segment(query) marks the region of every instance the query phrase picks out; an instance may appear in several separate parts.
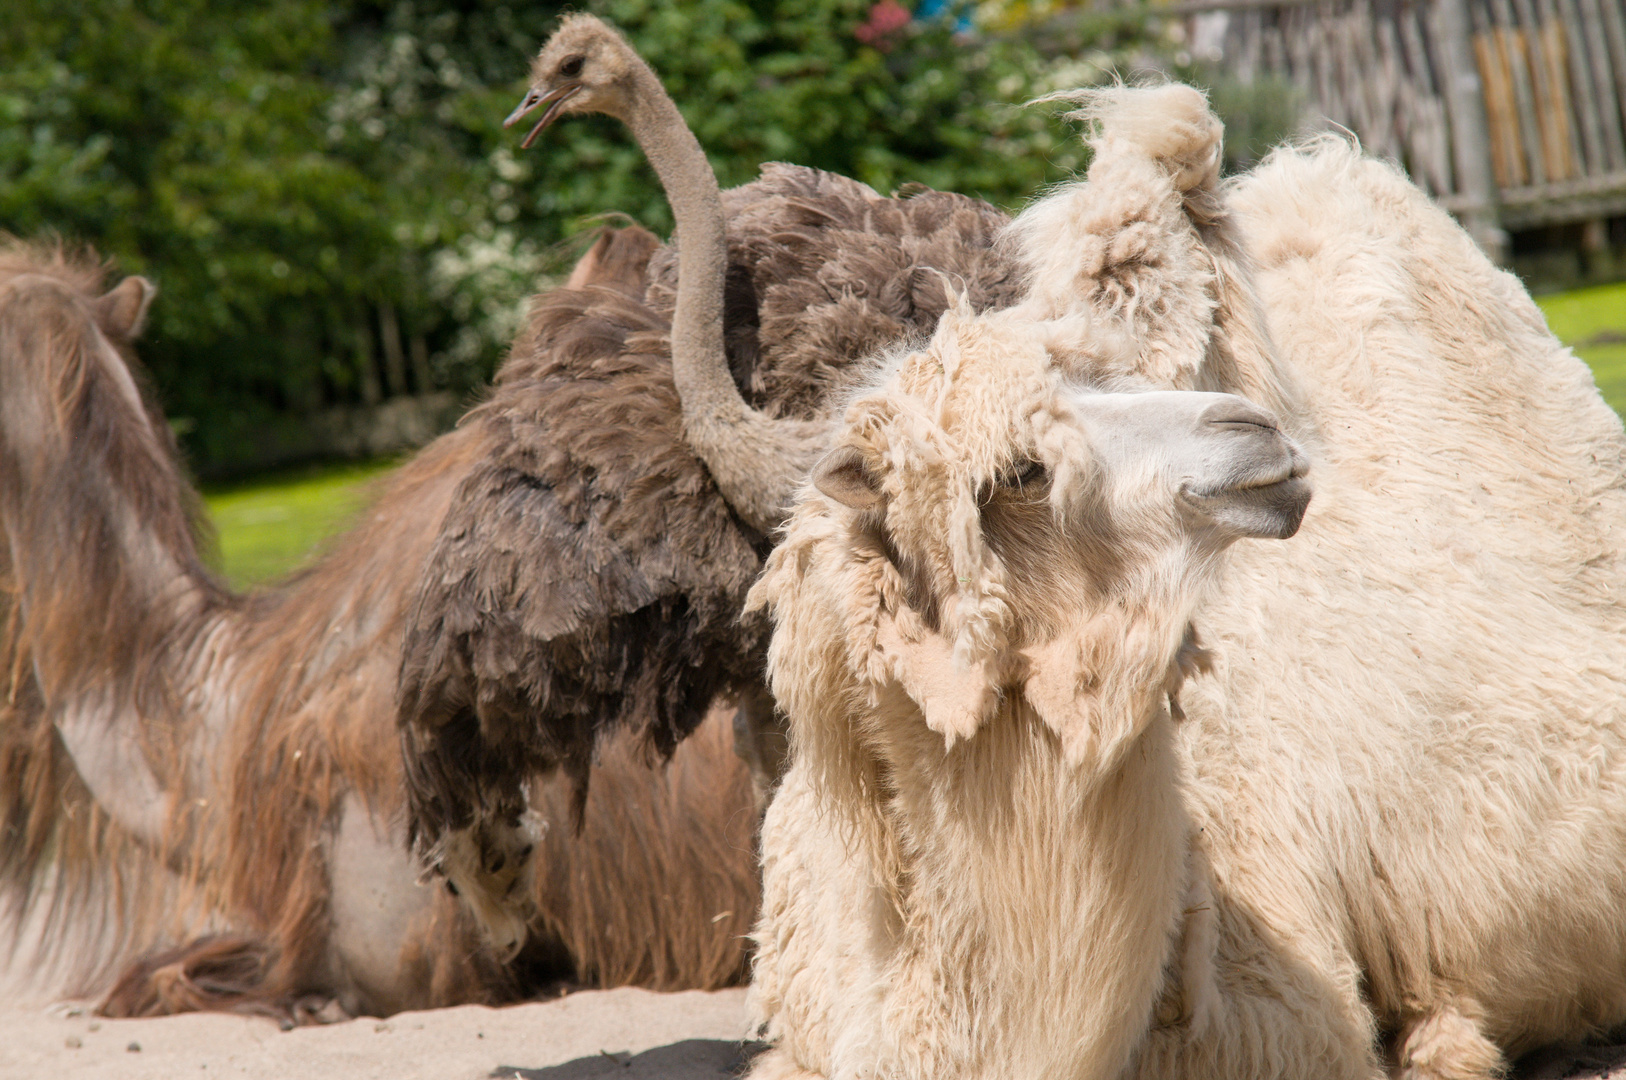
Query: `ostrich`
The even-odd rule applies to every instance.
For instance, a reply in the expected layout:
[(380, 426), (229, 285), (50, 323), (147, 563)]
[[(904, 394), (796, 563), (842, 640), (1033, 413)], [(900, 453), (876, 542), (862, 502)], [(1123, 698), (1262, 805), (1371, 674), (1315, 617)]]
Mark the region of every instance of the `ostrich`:
[(790, 497), (828, 437), (828, 410), (876, 351), (930, 328), (947, 304), (944, 281), (954, 280), (977, 310), (1006, 306), (1020, 294), (1019, 274), (994, 241), (1008, 219), (983, 202), (930, 190), (906, 199), (884, 198), (859, 182), (811, 169), (769, 164), (754, 183), (721, 194), (707, 159), (655, 74), (616, 31), (590, 15), (568, 15), (534, 61), (530, 89), (507, 123), (543, 109), (523, 144), (566, 113), (601, 112), (622, 120), (643, 148), (668, 194), (677, 226), (675, 243), (651, 260), (645, 295), (616, 296), (585, 324), (538, 305), (511, 353), (492, 398), (465, 421), (487, 454), (458, 490), (448, 510), (405, 633), (399, 717), (416, 843), (499, 940), (512, 941), (524, 928), (523, 889), (507, 895), (533, 841), (525, 820), (524, 777), (556, 767), (584, 782), (597, 737), (621, 726), (638, 731), (656, 756), (668, 754), (720, 696), (739, 696), (741, 744), (765, 787), (775, 769), (771, 704), (761, 683), (765, 640), (762, 619), (740, 619), (745, 597)]

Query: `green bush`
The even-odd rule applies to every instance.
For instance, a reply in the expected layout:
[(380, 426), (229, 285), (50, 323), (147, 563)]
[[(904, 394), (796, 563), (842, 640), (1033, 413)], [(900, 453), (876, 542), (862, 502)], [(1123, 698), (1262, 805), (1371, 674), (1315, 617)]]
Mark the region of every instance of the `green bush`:
[[(155, 279), (162, 290), (142, 352), (183, 443), (200, 472), (222, 474), (254, 461), (266, 432), (318, 409), (441, 387), (466, 391), (489, 377), (530, 293), (575, 250), (566, 241), (599, 214), (617, 210), (663, 233), (671, 219), (652, 172), (621, 126), (603, 117), (571, 118), (526, 154), (499, 124), (523, 91), (527, 64), (564, 5), (483, 0), (254, 0), (228, 5), (199, 0), (10, 0), (0, 47), (0, 228), (29, 237), (50, 230)], [(871, 44), (854, 34), (870, 15), (870, 0), (591, 0), (583, 6), (621, 26), (663, 77), (727, 186), (749, 181), (763, 161), (787, 160), (848, 174), (886, 191), (914, 181), (1012, 205), (1084, 164), (1078, 139), (1043, 112), (1015, 104), (1050, 89), (1100, 78), (1126, 51), (1157, 46), (1145, 12), (1068, 28), (1091, 44), (1056, 53), (1057, 29), (957, 35), (955, 15), (920, 21)]]

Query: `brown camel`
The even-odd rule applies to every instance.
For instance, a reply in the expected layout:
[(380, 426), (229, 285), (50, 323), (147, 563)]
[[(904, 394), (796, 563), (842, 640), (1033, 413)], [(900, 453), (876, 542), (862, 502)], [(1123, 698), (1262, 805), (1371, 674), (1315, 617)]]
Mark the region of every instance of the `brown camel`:
[[(5, 531), (0, 641), (6, 692), (0, 702), (0, 880), (13, 923), (40, 935), (32, 959), (51, 970), (43, 992), (98, 993), (135, 956), (104, 1005), (115, 1016), (218, 1007), (271, 1011), (293, 1020), (333, 1002), (349, 1013), (515, 998), (561, 982), (670, 988), (725, 986), (743, 974), (742, 943), (757, 897), (751, 847), (755, 798), (723, 715), (664, 770), (650, 770), (629, 739), (605, 747), (580, 830), (545, 829), (530, 886), (531, 947), (512, 962), (486, 946), (448, 892), (420, 883), (402, 832), (405, 789), (392, 725), (397, 661), (411, 582), (423, 571), (444, 510), (460, 482), (490, 450), (472, 425), (443, 437), (392, 476), (372, 510), (321, 562), (271, 591), (231, 596), (198, 559), (196, 497), (179, 472), (169, 429), (138, 389), (131, 348), (153, 289), (136, 277), (101, 295), (102, 270), (92, 260), (9, 240), (0, 250), (0, 521)], [(655, 239), (633, 228), (605, 234), (564, 288), (542, 302), (590, 334), (595, 311), (641, 280)], [(538, 779), (530, 787), (539, 821), (564, 820), (573, 797), (563, 781)]]

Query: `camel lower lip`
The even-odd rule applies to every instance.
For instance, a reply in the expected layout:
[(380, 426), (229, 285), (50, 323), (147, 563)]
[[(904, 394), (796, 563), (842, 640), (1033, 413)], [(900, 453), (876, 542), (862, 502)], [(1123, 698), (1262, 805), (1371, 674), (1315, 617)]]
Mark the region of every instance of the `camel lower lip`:
[(1291, 472), (1286, 475), (1269, 479), (1256, 480), (1228, 490), (1235, 491), (1260, 491), (1274, 488), (1300, 478), (1297, 474)]
[(1199, 499), (1213, 499), (1248, 492), (1264, 492), (1302, 479), (1302, 474), (1290, 472), (1283, 475), (1267, 478), (1252, 479), (1247, 482), (1223, 486), (1206, 490), (1196, 489), (1188, 489), (1190, 495)]

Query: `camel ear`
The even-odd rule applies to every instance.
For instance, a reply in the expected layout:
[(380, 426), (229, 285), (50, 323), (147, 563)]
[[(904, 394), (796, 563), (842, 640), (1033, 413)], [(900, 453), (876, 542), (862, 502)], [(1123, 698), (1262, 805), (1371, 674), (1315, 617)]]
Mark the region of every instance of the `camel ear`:
[(836, 448), (825, 455), (813, 469), (812, 480), (816, 488), (830, 498), (843, 505), (856, 510), (866, 510), (875, 507), (881, 500), (880, 480), (870, 469), (862, 452), (855, 446), (845, 445)]
[(998, 705), (998, 688), (985, 663), (979, 662), (966, 667), (955, 664), (953, 645), (940, 635), (926, 631), (907, 635), (893, 618), (885, 617), (879, 625), (876, 640), (890, 674), (921, 711), (928, 727), (942, 735), (950, 748), (958, 738), (970, 738)]
[(151, 302), (156, 294), (156, 287), (147, 279), (138, 275), (129, 276), (96, 301), (96, 317), (99, 324), (109, 335), (125, 340), (134, 339), (141, 332)]

